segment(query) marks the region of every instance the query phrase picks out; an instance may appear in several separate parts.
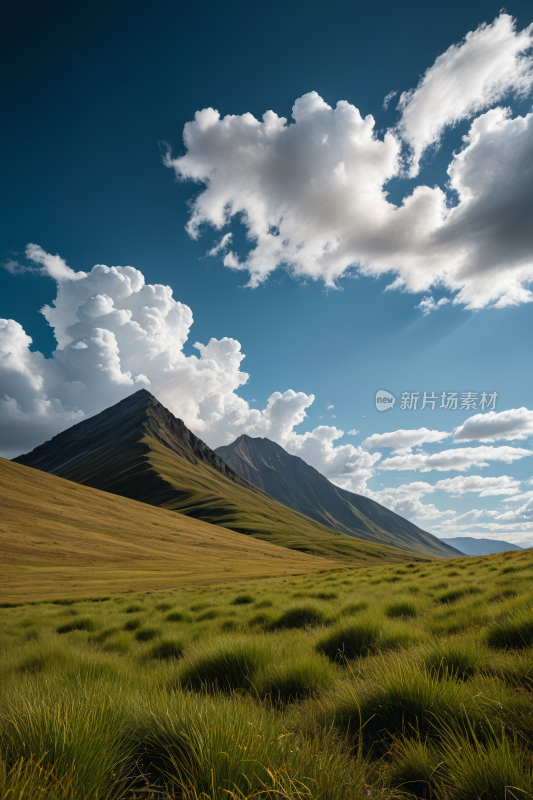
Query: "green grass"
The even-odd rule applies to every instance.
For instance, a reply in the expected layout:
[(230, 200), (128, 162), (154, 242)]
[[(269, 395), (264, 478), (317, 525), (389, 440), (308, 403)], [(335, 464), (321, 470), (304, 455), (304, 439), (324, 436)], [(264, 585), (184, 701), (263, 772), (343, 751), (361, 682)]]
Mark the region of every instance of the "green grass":
[[(443, 562), (396, 567), (273, 578), (269, 580), (120, 596), (101, 604), (78, 598), (75, 603), (14, 604), (0, 609), (0, 797), (15, 800), (241, 800), (355, 800), (367, 796), (387, 800), (418, 797), (430, 800), (530, 800), (533, 796), (533, 642), (531, 638), (533, 555), (528, 552), (507, 558), (454, 559), (443, 582)], [(453, 601), (441, 602), (442, 592), (461, 592)], [(486, 574), (498, 576), (488, 587)], [(245, 595), (253, 602), (234, 602)]]
[(286, 628), (305, 628), (311, 626), (316, 626), (326, 621), (326, 616), (322, 610), (316, 606), (309, 604), (292, 607), (288, 609), (279, 616), (271, 627), (279, 629)]
[(368, 655), (375, 648), (380, 637), (380, 630), (378, 625), (370, 618), (361, 622), (353, 622), (339, 626), (320, 640), (317, 645), (317, 649), (333, 661), (342, 662), (346, 660)]
[(236, 596), (231, 602), (232, 605), (245, 605), (250, 604), (254, 602), (254, 598), (250, 593), (246, 593)]
[(267, 643), (254, 639), (237, 639), (230, 644), (225, 642), (207, 652), (191, 658), (180, 674), (179, 679), (182, 686), (198, 691), (208, 691), (212, 689), (228, 692), (241, 689), (248, 690), (252, 689), (256, 677), (260, 669), (265, 668), (271, 657), (270, 649)]
[(162, 660), (173, 660), (181, 658), (185, 652), (186, 646), (183, 641), (174, 639), (165, 639), (152, 646), (147, 656), (152, 659)]
[(261, 687), (261, 694), (275, 703), (281, 704), (288, 703), (308, 697), (317, 693), (319, 689), (326, 689), (331, 683), (331, 671), (327, 659), (321, 658), (317, 654), (309, 653), (303, 658), (299, 656), (285, 659), (271, 668)]
[(147, 642), (152, 640), (160, 635), (160, 629), (154, 627), (146, 626), (138, 629), (135, 634), (135, 639), (140, 642)]
[(75, 618), (61, 625), (56, 629), (59, 634), (69, 633), (73, 631), (94, 631), (96, 627), (96, 624), (93, 618), (89, 617), (82, 618)]
[(391, 783), (396, 789), (419, 798), (428, 798), (435, 795), (434, 791), (438, 782), (438, 769), (440, 765), (439, 756), (434, 747), (419, 739), (404, 738), (399, 741), (395, 751), (395, 757), (391, 771)]
[(412, 602), (403, 600), (405, 601), (396, 602), (388, 605), (385, 610), (386, 616), (390, 618), (416, 617), (418, 612), (417, 608)]
[(439, 595), (435, 598), (436, 602), (443, 604), (454, 603), (469, 595), (478, 593), (481, 590), (476, 586), (465, 586), (461, 587), (457, 587), (444, 592)]
[(494, 648), (507, 649), (525, 649), (533, 646), (533, 613), (531, 608), (510, 615), (495, 619), (489, 627), (487, 633), (487, 641), (489, 645)]

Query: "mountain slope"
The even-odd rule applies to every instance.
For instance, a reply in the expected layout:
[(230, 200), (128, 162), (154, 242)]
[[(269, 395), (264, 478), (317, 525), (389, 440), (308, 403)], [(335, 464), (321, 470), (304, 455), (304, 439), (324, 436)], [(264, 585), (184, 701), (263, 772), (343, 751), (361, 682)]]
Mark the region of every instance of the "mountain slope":
[(215, 452), (236, 472), (283, 504), (321, 523), (348, 535), (431, 554), (435, 557), (450, 557), (461, 555), (458, 551), (373, 500), (339, 488), (300, 458), (290, 455), (279, 445), (265, 438), (254, 438), (244, 435), (229, 445), (217, 448)]
[(452, 538), (445, 538), (441, 539), (444, 543), (456, 548), (466, 555), (470, 556), (487, 555), (513, 550), (522, 550), (523, 548), (511, 543), (503, 541), (490, 539), (477, 539), (473, 537), (456, 537)]
[(282, 574), (306, 573), (343, 566), (329, 560), (291, 551), (197, 520), (68, 481), (0, 458), (0, 494), (2, 498), (2, 512), (0, 520), (0, 599), (11, 601), (160, 589)]
[(385, 559), (392, 562), (410, 560), (415, 554), (378, 544), (347, 537), (279, 503), (240, 476), (168, 411), (147, 390), (140, 390), (114, 406), (74, 426), (14, 461), (55, 474), (81, 484), (168, 509), (294, 550), (362, 563)]

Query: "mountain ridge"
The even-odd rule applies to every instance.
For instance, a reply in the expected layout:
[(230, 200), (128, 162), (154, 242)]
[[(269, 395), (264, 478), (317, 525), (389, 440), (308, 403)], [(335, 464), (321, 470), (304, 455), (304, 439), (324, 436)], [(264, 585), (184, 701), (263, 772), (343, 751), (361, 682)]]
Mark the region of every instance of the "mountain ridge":
[[(474, 537), (442, 537), (440, 540), (451, 546), (461, 547), (462, 552), (468, 556), (473, 556), (494, 554), (509, 551), (526, 549), (517, 545), (501, 540), (496, 540), (483, 538), (477, 539)], [(452, 544), (456, 541), (456, 545)]]
[(338, 487), (298, 456), (291, 455), (279, 445), (266, 438), (249, 436), (244, 433), (229, 445), (219, 447), (215, 450), (236, 472), (280, 502), (319, 522), (348, 535), (407, 548), (420, 547), (428, 548), (434, 555), (451, 557), (462, 555), (459, 551), (373, 500)]
[(144, 388), (97, 415), (74, 425), (28, 453), (17, 457), (14, 462), (46, 471), (71, 481), (169, 510), (291, 549), (336, 559), (343, 558), (360, 562), (381, 558), (398, 561), (430, 557), (424, 550), (399, 550), (384, 543), (349, 537), (281, 504), (237, 473)]
[[(251, 485), (227, 465), (223, 460), (166, 408), (147, 389), (141, 389), (118, 403), (58, 434), (29, 453), (13, 458), (12, 462), (24, 464), (55, 474), (62, 474), (76, 469), (76, 464), (87, 459), (89, 453), (96, 454), (105, 448), (125, 441), (140, 428), (153, 436), (156, 440), (193, 464), (197, 459), (207, 463), (222, 474), (238, 484), (257, 491), (257, 487)], [(98, 442), (107, 437), (105, 445)], [(56, 451), (51, 455), (52, 444)], [(80, 443), (85, 448), (79, 451)]]

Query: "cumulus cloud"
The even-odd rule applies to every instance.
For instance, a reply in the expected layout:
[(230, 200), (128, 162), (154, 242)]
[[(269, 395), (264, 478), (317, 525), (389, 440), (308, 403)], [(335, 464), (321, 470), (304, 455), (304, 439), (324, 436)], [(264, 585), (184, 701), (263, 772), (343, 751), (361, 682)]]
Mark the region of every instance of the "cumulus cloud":
[[(456, 495), (461, 495), (467, 493), (475, 493), (482, 497), (496, 495), (513, 494), (519, 490), (521, 482), (508, 476), (489, 478), (478, 476), (458, 476), (454, 478), (440, 480), (434, 484), (418, 481), (401, 485), (395, 488), (389, 487), (376, 492), (366, 491), (367, 495), (399, 514), (409, 519), (428, 520), (444, 516), (454, 516), (454, 523), (465, 518), (465, 514), (455, 518), (455, 512), (451, 510), (439, 511), (435, 505), (421, 502), (424, 496), (439, 490)], [(484, 512), (475, 511), (476, 517), (469, 517), (467, 521), (478, 520)], [(489, 516), (496, 516), (498, 512), (490, 512)]]
[(410, 452), (414, 446), (419, 446), (425, 443), (440, 442), (451, 435), (450, 433), (427, 429), (428, 428), (419, 428), (421, 429), (411, 430), (401, 429), (394, 431), (381, 434), (373, 434), (365, 439), (361, 445), (363, 448), (370, 449), (389, 447), (393, 448), (395, 453), (401, 454)]
[(456, 514), (453, 510), (439, 511), (435, 505), (422, 503), (421, 498), (425, 495), (434, 491), (435, 487), (425, 482), (419, 481), (401, 485), (395, 488), (389, 487), (376, 492), (368, 493), (370, 497), (396, 513), (409, 519), (426, 520), (433, 519), (437, 517)]
[(498, 515), (497, 519), (502, 520), (511, 520), (519, 522), (522, 521), (533, 521), (533, 497), (529, 496), (524, 503), (513, 509), (509, 509)]
[[(389, 288), (419, 293), (438, 287), (456, 294), (453, 301), (472, 309), (492, 305), (503, 306), (531, 301), (533, 231), (530, 220), (533, 203), (533, 185), (526, 165), (533, 162), (533, 117), (512, 117), (506, 108), (492, 108), (473, 120), (462, 149), (455, 153), (448, 168), (449, 185), (458, 201), (453, 206), (441, 187), (418, 185), (398, 206), (387, 199), (386, 183), (405, 174), (403, 153), (408, 142), (419, 155), (429, 143), (437, 141), (445, 127), (481, 111), (510, 92), (523, 93), (530, 88), (532, 71), (527, 49), (531, 45), (532, 28), (517, 32), (511, 18), (503, 13), (492, 25), (484, 25), (438, 59), (414, 91), (403, 95), (401, 123), (378, 137), (372, 116), (363, 117), (355, 106), (342, 99), (333, 109), (314, 91), (295, 100), (292, 123), (268, 110), (259, 121), (251, 113), (222, 117), (212, 108), (203, 109), (183, 128), (187, 153), (174, 159), (169, 151), (164, 158), (179, 179), (204, 184), (191, 206), (187, 230), (196, 239), (207, 224), (220, 231), (235, 218), (244, 224), (251, 247), (248, 253), (225, 252), (223, 263), (229, 268), (249, 272), (249, 287), (258, 286), (276, 267), (284, 266), (296, 277), (320, 279), (333, 288), (344, 275), (393, 276)], [(440, 306), (428, 296), (419, 305), (424, 314)]]
[(462, 425), (455, 429), (454, 436), (454, 441), (466, 441), (481, 440), (493, 442), (499, 439), (510, 440), (523, 440), (533, 434), (533, 411), (522, 407), (517, 409), (511, 409), (501, 412), (490, 412), (469, 417)]
[(490, 461), (501, 461), (507, 464), (533, 454), (533, 451), (507, 446), (498, 447), (484, 446), (445, 450), (435, 454), (420, 453), (391, 456), (380, 463), (379, 468), (383, 470), (413, 470), (424, 472), (433, 470), (440, 471), (447, 471), (451, 470), (464, 471), (474, 466), (483, 467), (488, 466)]
[(95, 266), (90, 273), (75, 272), (58, 256), (50, 256), (35, 244), (27, 248), (28, 258), (57, 282), (57, 295), (53, 304), (41, 310), (54, 331), (58, 346), (51, 359), (30, 350), (32, 340), (15, 320), (0, 320), (0, 453), (10, 458), (30, 449), (69, 426), (121, 400), (139, 388), (145, 387), (212, 447), (230, 442), (242, 433), (271, 438), (292, 453), (300, 456), (339, 485), (356, 491), (363, 488), (380, 456), (349, 444), (339, 445), (343, 430), (322, 425), (302, 435), (293, 429), (304, 420), (315, 396), (291, 390), (272, 393), (264, 410), (254, 409), (236, 393), (249, 377), (240, 367), (244, 357), (239, 341), (229, 338), (194, 344), (199, 355), (187, 356), (182, 352), (193, 322), (192, 309), (173, 298), (170, 286), (147, 285), (141, 272), (131, 267)]
[(481, 24), (476, 31), (468, 33), (461, 44), (451, 46), (446, 52), (439, 56), (432, 67), (428, 69), (415, 89), (401, 94), (398, 108), (403, 112), (399, 126), (402, 136), (412, 148), (411, 175), (417, 174), (420, 157), (430, 145), (438, 144), (445, 129), (500, 101), (511, 92), (525, 97), (533, 81), (533, 61), (529, 52), (533, 43), (533, 25), (517, 33), (514, 21), (508, 14), (501, 14), (491, 25)]
[(468, 476), (458, 476), (454, 478), (443, 479), (437, 482), (434, 488), (448, 492), (458, 496), (467, 493), (477, 493), (479, 497), (501, 495), (513, 495), (520, 490), (520, 481), (509, 476), (504, 475), (496, 477)]
[(422, 299), (422, 301), (415, 307), (421, 310), (424, 316), (428, 316), (431, 312), (436, 310), (449, 302), (449, 298), (443, 297), (437, 303), (434, 299), (433, 296), (429, 296)]

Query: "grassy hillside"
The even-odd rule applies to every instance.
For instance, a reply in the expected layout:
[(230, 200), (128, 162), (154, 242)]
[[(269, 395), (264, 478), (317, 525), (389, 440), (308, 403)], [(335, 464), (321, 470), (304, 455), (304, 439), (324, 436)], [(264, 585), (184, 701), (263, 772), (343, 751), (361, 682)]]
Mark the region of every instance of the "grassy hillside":
[(152, 436), (144, 434), (137, 441), (133, 438), (117, 447), (103, 449), (79, 466), (65, 469), (62, 474), (70, 480), (94, 486), (105, 491), (145, 502), (161, 504), (162, 508), (293, 550), (336, 559), (345, 559), (358, 564), (384, 559), (392, 563), (405, 561), (417, 556), (411, 552), (342, 535), (280, 504), (257, 489), (235, 483), (209, 465), (199, 461), (193, 462), (179, 455)]
[(422, 798), (437, 800), (526, 800), (533, 796), (533, 553), (525, 551), (496, 556), (289, 577), (113, 598), (101, 603), (25, 604), (0, 610), (0, 796), (28, 800), (138, 799), (165, 800), (253, 800), (336, 800)]
[(375, 563), (376, 559), (400, 563), (420, 556), (413, 552), (340, 534), (281, 504), (259, 491), (251, 492), (248, 488), (232, 482), (206, 464), (191, 464), (181, 459), (157, 441), (147, 436), (142, 440), (148, 449), (146, 463), (169, 486), (174, 488), (177, 496), (163, 504), (164, 508), (194, 517), (293, 550), (345, 561), (358, 565)]
[(202, 441), (193, 434), (146, 390), (141, 390), (96, 416), (77, 424), (15, 461), (65, 478), (74, 482), (164, 508), (297, 551), (358, 563), (376, 559), (402, 561), (416, 557), (409, 548), (398, 550), (390, 544), (364, 541), (341, 534), (279, 503), (236, 473)]
[(0, 494), (2, 498), (2, 513), (0, 519), (0, 600), (11, 600), (127, 592), (255, 577), (316, 571), (331, 567), (331, 561), (280, 548), (207, 523), (77, 484), (0, 458)]

